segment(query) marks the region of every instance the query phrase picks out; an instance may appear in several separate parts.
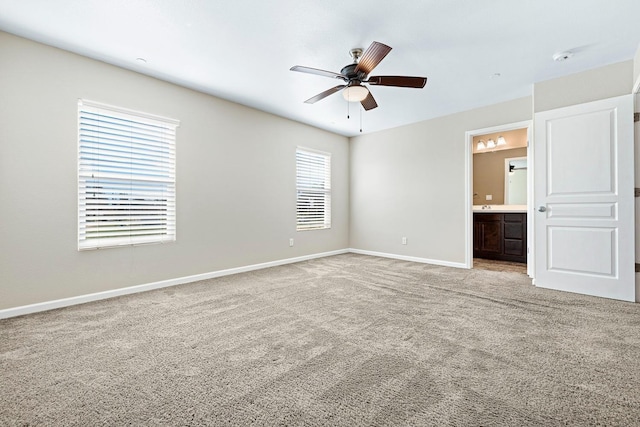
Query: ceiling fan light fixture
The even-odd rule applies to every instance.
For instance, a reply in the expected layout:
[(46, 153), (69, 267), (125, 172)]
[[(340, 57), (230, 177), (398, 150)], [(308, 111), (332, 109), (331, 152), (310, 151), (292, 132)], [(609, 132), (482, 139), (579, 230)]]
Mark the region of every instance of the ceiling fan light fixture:
[(352, 85), (344, 89), (343, 94), (344, 99), (350, 102), (360, 102), (364, 100), (369, 95), (369, 91), (366, 87), (359, 85)]

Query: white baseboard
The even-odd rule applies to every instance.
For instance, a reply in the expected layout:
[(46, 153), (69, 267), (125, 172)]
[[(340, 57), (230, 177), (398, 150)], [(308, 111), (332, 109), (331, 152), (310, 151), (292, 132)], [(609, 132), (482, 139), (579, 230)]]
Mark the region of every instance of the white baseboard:
[(348, 253), (349, 249), (333, 251), (285, 259), (217, 271), (189, 276), (117, 289), (39, 303), (0, 310), (0, 319), (13, 317), (75, 305), (105, 299), (183, 284), (219, 277), (256, 270), (314, 259), (324, 257)]
[(464, 263), (459, 263), (378, 252), (349, 248), (297, 257), (211, 272), (166, 280), (123, 288), (72, 297), (11, 308), (0, 310), (0, 319), (8, 318), (95, 301), (168, 287), (240, 273), (319, 258), (347, 253), (351, 253), (397, 259), (401, 260), (460, 268), (467, 268)]
[(460, 263), (438, 260), (409, 256), (394, 254), (384, 253), (372, 251), (350, 248), (349, 252), (358, 254), (382, 257), (414, 262), (445, 266), (457, 268), (463, 268), (468, 269), (469, 267), (464, 263)]

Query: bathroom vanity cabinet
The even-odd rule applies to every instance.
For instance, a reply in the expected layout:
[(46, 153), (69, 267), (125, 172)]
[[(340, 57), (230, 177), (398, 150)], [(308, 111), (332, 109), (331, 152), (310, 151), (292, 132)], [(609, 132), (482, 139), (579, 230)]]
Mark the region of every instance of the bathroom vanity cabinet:
[(508, 213), (486, 212), (474, 212), (474, 244), (473, 257), (480, 258), (527, 263), (527, 222), (526, 213), (512, 212)]

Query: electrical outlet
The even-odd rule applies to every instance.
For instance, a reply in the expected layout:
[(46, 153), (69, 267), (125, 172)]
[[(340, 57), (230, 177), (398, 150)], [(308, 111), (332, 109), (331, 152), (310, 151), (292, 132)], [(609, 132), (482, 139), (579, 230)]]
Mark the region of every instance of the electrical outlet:
[(402, 244), (405, 245), (407, 244), (407, 237), (402, 237)]
[(486, 200), (489, 201), (493, 200), (492, 199), (492, 195), (491, 194), (487, 194), (486, 196)]
[(294, 240), (295, 239), (291, 238), (289, 240), (289, 245), (290, 247), (294, 246)]

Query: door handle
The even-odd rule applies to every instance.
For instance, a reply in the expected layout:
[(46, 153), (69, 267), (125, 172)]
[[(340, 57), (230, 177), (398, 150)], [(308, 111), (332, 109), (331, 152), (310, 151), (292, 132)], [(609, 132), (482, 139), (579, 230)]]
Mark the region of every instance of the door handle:
[(544, 206), (540, 206), (538, 209), (539, 212), (544, 212), (548, 209)]

